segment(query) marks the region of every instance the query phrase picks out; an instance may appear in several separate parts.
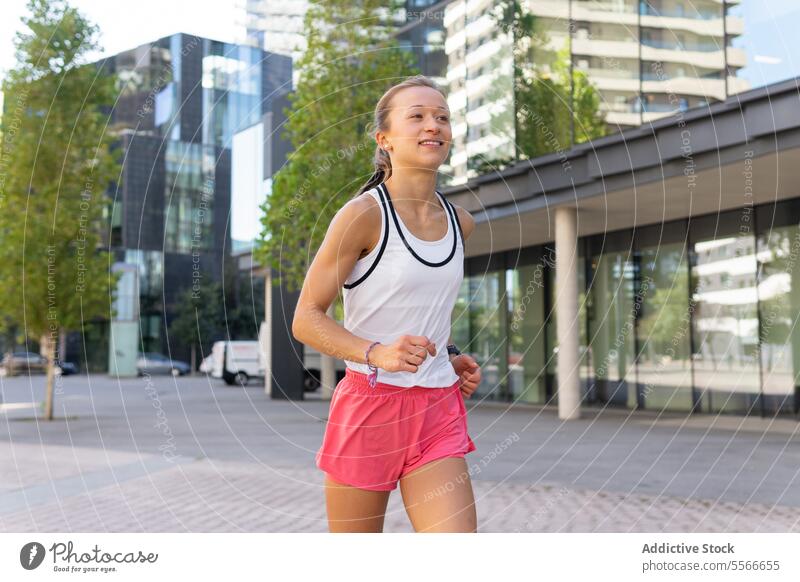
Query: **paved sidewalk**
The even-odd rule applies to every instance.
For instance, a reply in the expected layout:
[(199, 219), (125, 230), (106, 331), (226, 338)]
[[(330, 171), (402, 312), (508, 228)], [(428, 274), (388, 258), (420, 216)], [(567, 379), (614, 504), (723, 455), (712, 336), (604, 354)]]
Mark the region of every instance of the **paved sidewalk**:
[[(49, 446), (51, 480), (43, 483), (27, 471), (28, 486), (17, 490), (4, 483), (0, 499), (0, 528), (7, 532), (32, 531), (191, 532), (326, 532), (320, 472), (294, 466), (261, 466), (257, 464), (203, 459), (179, 459), (170, 467), (163, 466), (160, 456), (132, 459), (131, 454)], [(747, 532), (800, 531), (798, 508), (664, 497), (611, 493), (548, 484), (522, 485), (475, 479), (474, 485), (481, 531), (490, 532), (639, 532), (662, 531)], [(412, 532), (397, 489), (390, 497), (385, 532)], [(32, 445), (15, 446), (17, 456), (31, 459), (41, 456), (41, 449)], [(2, 466), (14, 466), (8, 443), (2, 446)]]
[[(322, 437), (328, 403), (320, 401), (279, 402), (266, 399), (262, 387), (232, 388), (204, 378), (160, 378), (114, 381), (102, 376), (64, 378), (56, 401), (57, 421), (38, 423), (30, 419), (36, 410), (5, 405), (0, 421), (0, 531), (71, 531), (326, 532), (322, 474), (314, 467), (313, 458)], [(617, 411), (587, 411), (579, 421), (562, 423), (553, 409), (517, 408), (468, 401), (470, 431), (478, 450), (467, 456), (476, 497), (480, 532), (595, 532), (777, 532), (800, 531), (800, 429), (794, 421), (712, 417), (661, 417)], [(4, 403), (29, 401), (41, 377), (2, 379), (2, 394)], [(385, 532), (411, 531), (398, 489), (390, 497)]]

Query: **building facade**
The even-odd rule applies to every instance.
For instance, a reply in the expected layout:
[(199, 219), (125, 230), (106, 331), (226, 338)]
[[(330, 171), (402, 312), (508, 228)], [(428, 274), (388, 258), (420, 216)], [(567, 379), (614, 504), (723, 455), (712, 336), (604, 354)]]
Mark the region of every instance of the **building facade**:
[(448, 61), (445, 51), (446, 32), (444, 26), (445, 9), (450, 0), (407, 0), (402, 23), (397, 28), (396, 37), (400, 45), (412, 53), (421, 73), (431, 78), (442, 86), (446, 86)]
[[(111, 128), (118, 134), (123, 166), (119, 182), (109, 194), (113, 200), (107, 243), (118, 261), (138, 266), (140, 344), (145, 351), (172, 353), (175, 358), (187, 357), (179, 345), (166, 339), (179, 297), (205, 280), (221, 281), (225, 258), (230, 255), (231, 150), (234, 133), (261, 120), (271, 109), (273, 99), (287, 90), (291, 77), (291, 60), (287, 57), (269, 54), (257, 48), (230, 44), (186, 34), (175, 34), (104, 59), (98, 65), (118, 78), (118, 100), (111, 114)], [(107, 364), (107, 325), (99, 325), (87, 332), (89, 343), (85, 354), (91, 370), (102, 371)], [(82, 338), (73, 337), (72, 348), (82, 351)]]
[[(535, 19), (536, 39), (533, 59), (545, 72), (557, 51), (565, 51), (572, 67), (584, 71), (600, 95), (600, 110), (610, 132), (640, 125), (682, 110), (720, 101), (749, 88), (747, 82), (737, 76), (737, 71), (747, 64), (744, 50), (732, 45), (743, 32), (743, 19), (735, 13), (740, 0), (530, 0), (524, 4)], [(469, 160), (482, 157), (497, 159), (514, 155), (514, 123), (506, 112), (513, 111), (513, 97), (509, 80), (513, 70), (511, 36), (500, 32), (492, 13), (498, 4), (493, 0), (455, 0), (447, 5), (444, 18), (448, 64), (447, 75), (454, 134), (451, 162), (452, 184), (460, 183), (477, 174), (469, 166)]]
[(575, 408), (609, 406), (643, 410), (799, 417), (800, 405), (800, 271), (800, 94), (794, 79), (737, 95), (721, 103), (684, 112), (534, 160), (448, 188), (446, 195), (476, 216), (477, 228), (468, 244), (464, 283), (452, 317), (455, 342), (478, 359), (484, 373), (477, 397), (505, 401), (558, 405), (563, 418), (571, 418)]

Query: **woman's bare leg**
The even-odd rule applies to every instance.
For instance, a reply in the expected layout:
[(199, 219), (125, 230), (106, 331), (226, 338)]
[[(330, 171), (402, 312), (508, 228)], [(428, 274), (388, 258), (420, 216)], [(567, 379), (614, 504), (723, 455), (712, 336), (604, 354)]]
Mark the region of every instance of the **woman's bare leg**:
[(477, 519), (471, 482), (466, 462), (463, 458), (449, 457), (435, 460), (420, 467), (400, 479), (400, 487), (404, 504), (415, 531), (420, 532), (477, 532)]
[(325, 480), (326, 505), (329, 527), (329, 531), (333, 533), (379, 533), (383, 531), (385, 513), (388, 502), (390, 491), (372, 491), (341, 484), (334, 481), (326, 473)]

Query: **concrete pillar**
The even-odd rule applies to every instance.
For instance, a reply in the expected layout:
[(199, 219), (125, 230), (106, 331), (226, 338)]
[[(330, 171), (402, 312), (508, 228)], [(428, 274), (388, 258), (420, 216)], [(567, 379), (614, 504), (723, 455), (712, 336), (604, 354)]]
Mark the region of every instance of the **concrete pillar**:
[(572, 207), (556, 207), (555, 212), (556, 282), (556, 304), (558, 355), (557, 375), (558, 379), (558, 399), (559, 419), (566, 420), (580, 418), (579, 336), (578, 297), (578, 281), (577, 272), (578, 264), (577, 209)]
[(277, 271), (270, 269), (271, 288), (269, 294), (265, 293), (265, 297), (269, 297), (271, 305), (269, 315), (271, 323), (269, 344), (270, 348), (271, 383), (269, 391), (272, 400), (304, 400), (303, 380), (304, 376), (304, 363), (300, 355), (304, 353), (303, 345), (294, 338), (291, 333), (291, 319), (296, 307), (301, 290), (288, 291), (285, 286), (275, 283), (280, 280)]

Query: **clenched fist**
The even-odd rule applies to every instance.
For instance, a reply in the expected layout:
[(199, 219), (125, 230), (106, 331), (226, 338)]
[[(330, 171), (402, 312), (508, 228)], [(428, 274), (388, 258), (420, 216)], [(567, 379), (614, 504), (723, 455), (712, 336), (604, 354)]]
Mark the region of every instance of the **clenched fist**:
[(425, 336), (403, 335), (389, 345), (380, 344), (374, 347), (370, 356), (370, 362), (380, 368), (390, 372), (396, 372), (403, 371), (415, 373), (429, 355), (436, 356), (436, 345)]
[(461, 354), (451, 359), (451, 363), (456, 373), (459, 377), (459, 386), (461, 391), (465, 397), (469, 398), (479, 385), (481, 380), (481, 370), (475, 359), (467, 354)]

